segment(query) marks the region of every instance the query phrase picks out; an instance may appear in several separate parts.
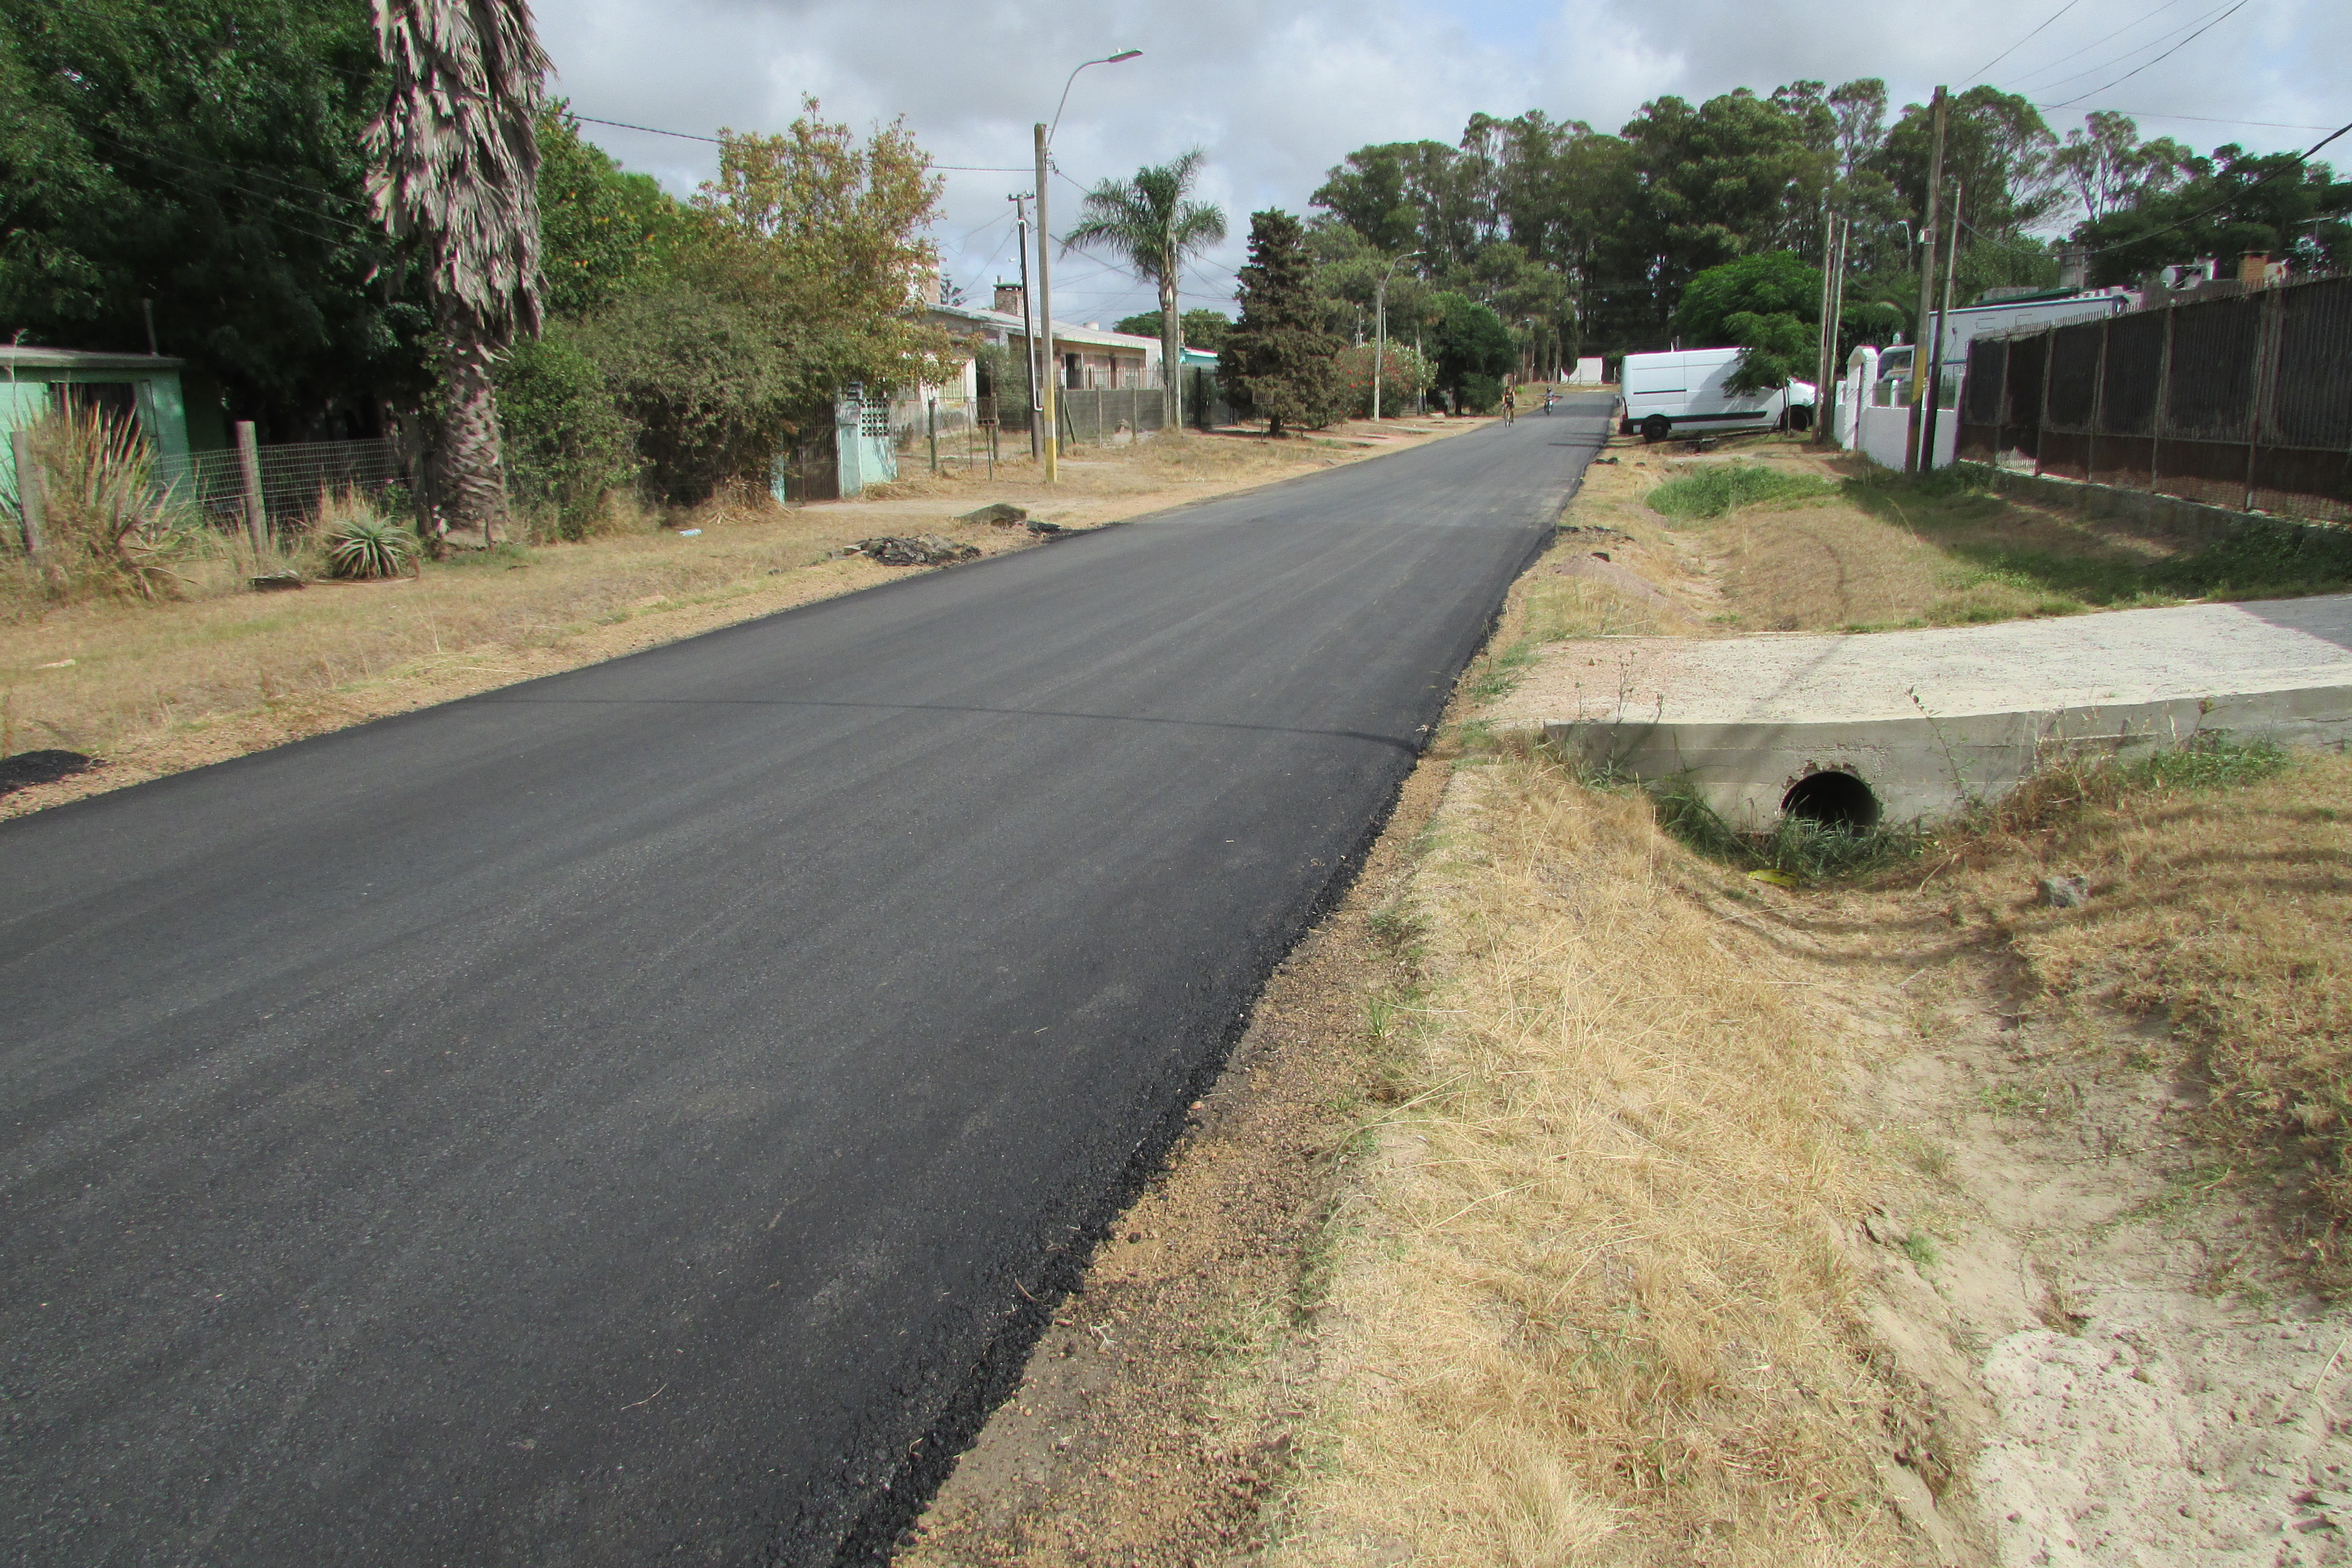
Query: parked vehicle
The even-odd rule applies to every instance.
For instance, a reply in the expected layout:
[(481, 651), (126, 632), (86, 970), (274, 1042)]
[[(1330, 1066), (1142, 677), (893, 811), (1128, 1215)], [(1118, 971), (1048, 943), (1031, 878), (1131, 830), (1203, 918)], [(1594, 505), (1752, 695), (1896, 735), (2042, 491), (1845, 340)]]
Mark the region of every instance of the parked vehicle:
[(1625, 435), (1641, 434), (1648, 442), (1663, 441), (1676, 429), (1705, 432), (1761, 428), (1809, 429), (1816, 402), (1817, 391), (1811, 384), (1794, 380), (1784, 388), (1760, 394), (1735, 394), (1727, 387), (1743, 351), (1735, 347), (1625, 355), (1621, 378), (1619, 431)]

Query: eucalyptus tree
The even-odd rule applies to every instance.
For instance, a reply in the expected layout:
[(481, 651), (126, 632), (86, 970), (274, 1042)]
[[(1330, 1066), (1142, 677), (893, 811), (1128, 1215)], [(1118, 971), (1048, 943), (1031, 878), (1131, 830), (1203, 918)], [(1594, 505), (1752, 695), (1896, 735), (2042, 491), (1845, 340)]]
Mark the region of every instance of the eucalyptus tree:
[(377, 43), (390, 79), (385, 104), (367, 132), (375, 211), (393, 237), (417, 250), (434, 317), (438, 396), (431, 501), (436, 536), (463, 543), (489, 543), (507, 507), (492, 372), (498, 356), (520, 334), (535, 334), (541, 326), (540, 228), (535, 191), (540, 162), (536, 126), (549, 60), (539, 44), (527, 0), (373, 0)]
[(1227, 221), (1220, 207), (1190, 198), (1206, 153), (1195, 148), (1165, 165), (1141, 167), (1131, 180), (1105, 180), (1086, 196), (1078, 223), (1065, 238), (1066, 247), (1097, 247), (1118, 256), (1139, 279), (1155, 284), (1160, 299), (1163, 374), (1172, 400), (1178, 394), (1184, 329), (1178, 301), (1182, 264), (1227, 237)]

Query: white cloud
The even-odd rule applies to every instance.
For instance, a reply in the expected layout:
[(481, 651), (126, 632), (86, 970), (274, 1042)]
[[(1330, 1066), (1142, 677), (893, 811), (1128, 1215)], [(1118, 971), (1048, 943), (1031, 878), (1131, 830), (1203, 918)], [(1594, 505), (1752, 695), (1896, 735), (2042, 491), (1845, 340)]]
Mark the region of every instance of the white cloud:
[[(1787, 80), (1885, 77), (1897, 103), (1922, 100), (1937, 80), (1957, 86), (2051, 16), (2063, 0), (1825, 7), (1780, 0), (1296, 0), (1278, 10), (1250, 0), (1194, 0), (1181, 7), (1111, 0), (1046, 6), (978, 0), (561, 0), (538, 16), (563, 91), (582, 114), (689, 132), (779, 127), (814, 93), (830, 116), (862, 123), (902, 115), (940, 164), (1024, 168), (1030, 161), (1032, 122), (1049, 117), (1072, 65), (1125, 46), (1143, 48), (1142, 58), (1081, 73), (1055, 140), (1055, 221), (1063, 227), (1082, 186), (1200, 144), (1211, 154), (1202, 194), (1227, 208), (1234, 237), (1201, 268), (1194, 289), (1207, 304), (1228, 289), (1252, 209), (1276, 205), (1301, 212), (1327, 168), (1367, 142), (1454, 138), (1475, 110), (1507, 115), (1530, 108), (1612, 131), (1648, 100), (1669, 92), (1699, 99), (1745, 84), (1763, 92)], [(2244, 9), (2126, 82), (2051, 116), (2062, 130), (2091, 107), (2148, 114), (2141, 128), (2207, 147), (2232, 139), (2265, 150), (2309, 145), (2314, 132), (2154, 115), (2335, 125), (2352, 119), (2352, 92), (2340, 66), (2352, 53), (2352, 8), (2336, 0), (2250, 0)], [(1990, 80), (2053, 101), (2098, 88), (2168, 47), (2149, 42), (2221, 11), (2229, 0), (2084, 0), (1992, 68)], [(954, 173), (938, 234), (952, 276), (978, 287), (1014, 272), (1007, 193), (1031, 183), (1020, 173)], [(1108, 265), (1077, 256), (1056, 263), (1056, 315), (1106, 321), (1151, 303), (1145, 291)], [(709, 146), (591, 126), (601, 144), (683, 192), (709, 172)], [(2330, 153), (2352, 167), (2352, 137)]]

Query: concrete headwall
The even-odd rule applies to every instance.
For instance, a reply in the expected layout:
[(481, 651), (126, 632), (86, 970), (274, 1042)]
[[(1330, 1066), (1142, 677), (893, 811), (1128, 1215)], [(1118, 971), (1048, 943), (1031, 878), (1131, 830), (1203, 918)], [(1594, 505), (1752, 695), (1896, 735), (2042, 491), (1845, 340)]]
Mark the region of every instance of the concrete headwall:
[(2255, 693), (2004, 713), (1803, 722), (1727, 724), (1615, 721), (1555, 721), (1542, 725), (1547, 741), (1584, 765), (1645, 780), (1683, 781), (1729, 825), (1742, 832), (1769, 832), (1781, 815), (1785, 795), (1800, 779), (1824, 770), (1851, 773), (1870, 789), (1888, 823), (1931, 821), (1952, 816), (1974, 802), (1997, 800), (2062, 759), (2102, 755), (2127, 760), (2179, 745), (2204, 732), (2340, 750), (2352, 737), (2352, 687), (2330, 682)]

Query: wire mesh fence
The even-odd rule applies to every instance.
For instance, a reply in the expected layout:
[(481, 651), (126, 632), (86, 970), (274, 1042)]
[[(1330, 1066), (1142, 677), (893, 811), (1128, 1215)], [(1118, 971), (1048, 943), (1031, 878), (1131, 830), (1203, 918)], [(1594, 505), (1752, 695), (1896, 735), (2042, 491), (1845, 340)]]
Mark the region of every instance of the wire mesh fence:
[[(887, 416), (890, 439), (902, 472), (984, 470), (1009, 458), (1027, 458), (1032, 411), (1019, 399), (929, 395), (892, 402)], [(1055, 392), (1055, 416), (1063, 447), (1122, 445), (1168, 428), (1168, 397), (1162, 387), (1066, 388)]]
[[(375, 496), (407, 480), (406, 468), (395, 442), (389, 439), (269, 445), (257, 448), (259, 489), (266, 515), (272, 531), (292, 531), (315, 517), (324, 497), (348, 492)], [(245, 481), (239, 453), (233, 449), (157, 459), (154, 471), (157, 483), (169, 487), (222, 526), (242, 525), (245, 520)]]
[(2352, 279), (2338, 276), (2022, 333), (1979, 339), (1970, 344), (1959, 456), (2062, 477), (2170, 494), (2211, 504), (2352, 521)]

